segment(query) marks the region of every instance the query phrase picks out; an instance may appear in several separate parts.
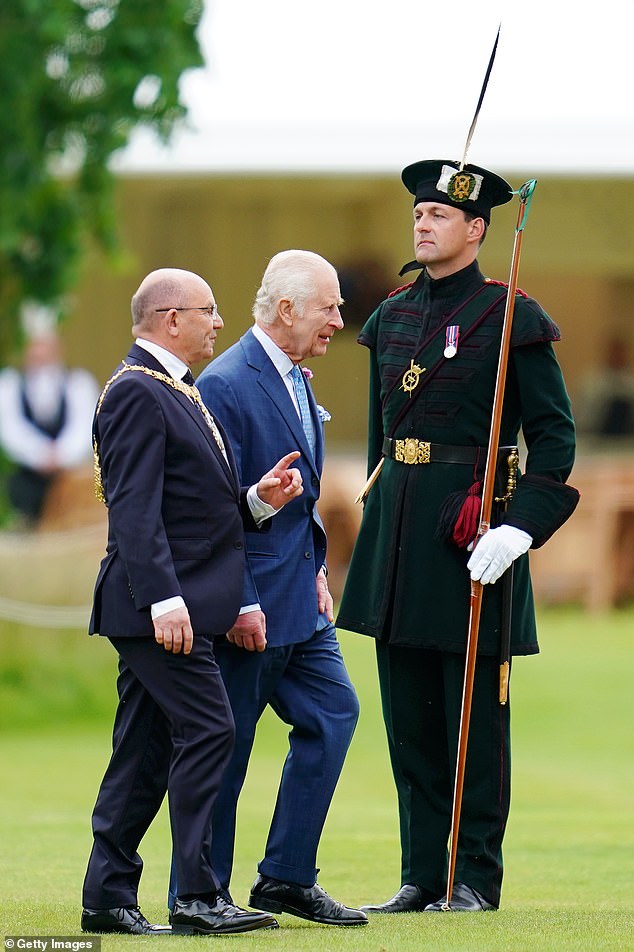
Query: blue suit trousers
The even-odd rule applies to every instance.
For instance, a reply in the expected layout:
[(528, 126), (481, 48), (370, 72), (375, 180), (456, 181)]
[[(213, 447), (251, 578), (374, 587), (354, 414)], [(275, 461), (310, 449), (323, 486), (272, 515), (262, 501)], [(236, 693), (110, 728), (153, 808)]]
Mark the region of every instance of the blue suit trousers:
[[(228, 695), (235, 723), (236, 739), (233, 754), (225, 773), (214, 811), (211, 844), (211, 865), (223, 888), (229, 890), (234, 850), (237, 803), (244, 782), (258, 721), (267, 704), (291, 727), (288, 737), (289, 743), (264, 856), (257, 868), (264, 875), (305, 886), (313, 886), (317, 876), (316, 860), (319, 841), (326, 817), (358, 719), (359, 706), (355, 690), (348, 675), (333, 626), (329, 624), (303, 643), (277, 647), (268, 646), (263, 653), (248, 652), (227, 642), (216, 642), (215, 654)], [(170, 906), (178, 890), (173, 869), (169, 900)]]

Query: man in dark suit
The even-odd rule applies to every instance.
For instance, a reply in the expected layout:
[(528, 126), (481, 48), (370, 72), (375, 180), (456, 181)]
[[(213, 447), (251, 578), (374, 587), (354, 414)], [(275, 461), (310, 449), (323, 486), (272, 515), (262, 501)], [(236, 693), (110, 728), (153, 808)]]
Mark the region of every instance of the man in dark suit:
[(203, 405), (189, 369), (192, 363), (211, 358), (221, 320), (210, 287), (199, 275), (176, 269), (163, 269), (146, 276), (132, 300), (134, 347), (103, 389), (97, 405), (93, 427), (96, 466), (109, 519), (108, 547), (96, 583), (90, 632), (108, 636), (119, 655), (118, 705), (113, 736), (113, 750), (93, 813), (94, 841), (83, 888), (82, 930), (153, 935), (170, 929), (149, 924), (136, 905), (142, 864), (137, 848), (168, 791), (175, 863), (181, 888), (170, 919), (174, 934), (224, 934), (277, 926), (275, 919), (238, 909), (218, 894), (220, 884), (209, 861), (211, 817), (224, 770), (230, 758), (234, 739), (233, 719), (214, 655), (212, 638), (230, 630), (240, 607), (244, 569), (244, 524), (253, 529), (302, 491), (299, 471), (288, 467), (298, 454), (289, 454), (248, 490), (240, 488), (234, 459), (225, 434)]
[(235, 719), (237, 742), (220, 790), (211, 846), (211, 862), (228, 896), (233, 857), (236, 807), (252, 748), (257, 722), (267, 703), (290, 728), (289, 747), (265, 852), (248, 904), (262, 910), (288, 913), (316, 922), (338, 925), (365, 925), (367, 916), (332, 899), (317, 883), (316, 855), (323, 825), (358, 717), (358, 701), (343, 661), (333, 623), (333, 607), (326, 576), (326, 536), (317, 509), (324, 451), (323, 422), (330, 417), (316, 402), (300, 361), (324, 355), (335, 332), (344, 326), (338, 309), (342, 302), (336, 270), (320, 256), (307, 251), (286, 251), (274, 256), (267, 268), (254, 305), (255, 326), (205, 370), (197, 382), (206, 405), (223, 421), (235, 453), (241, 481), (249, 483), (263, 460), (299, 450), (304, 493), (275, 518), (267, 535), (246, 531), (247, 565), (241, 612), (224, 642), (217, 644), (217, 658)]

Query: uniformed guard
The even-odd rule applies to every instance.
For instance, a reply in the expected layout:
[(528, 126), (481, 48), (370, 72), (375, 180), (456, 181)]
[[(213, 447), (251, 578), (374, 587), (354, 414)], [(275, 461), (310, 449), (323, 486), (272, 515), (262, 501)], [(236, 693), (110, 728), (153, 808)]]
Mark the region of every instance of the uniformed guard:
[[(537, 302), (522, 292), (517, 293), (500, 433), (499, 498), (491, 528), (470, 552), (478, 527), (479, 496), (487, 454), (507, 286), (484, 276), (476, 259), (494, 207), (512, 200), (513, 189), (502, 177), (481, 167), (445, 160), (426, 160), (405, 167), (401, 178), (414, 197), (414, 261), (407, 268), (422, 269), (415, 282), (393, 293), (371, 316), (357, 338), (370, 352), (368, 473), (373, 473), (340, 607), (337, 626), (375, 638), (383, 712), (399, 807), (402, 861), (400, 890), (388, 902), (362, 907), (370, 914), (441, 910), (445, 904), (447, 856), (469, 616), (470, 576), (484, 585), (467, 762), (451, 909), (457, 911), (495, 910), (499, 907), (502, 878), (502, 843), (510, 802), (510, 751), (509, 706), (498, 701), (498, 670), (503, 610), (503, 585), (494, 584), (512, 563), (515, 574), (510, 607), (511, 655), (534, 654), (538, 649), (527, 549), (541, 546), (574, 510), (579, 494), (565, 482), (573, 466), (575, 439), (570, 403), (552, 344), (560, 339), (559, 329)], [(516, 448), (521, 430), (527, 450), (524, 468), (518, 470)]]

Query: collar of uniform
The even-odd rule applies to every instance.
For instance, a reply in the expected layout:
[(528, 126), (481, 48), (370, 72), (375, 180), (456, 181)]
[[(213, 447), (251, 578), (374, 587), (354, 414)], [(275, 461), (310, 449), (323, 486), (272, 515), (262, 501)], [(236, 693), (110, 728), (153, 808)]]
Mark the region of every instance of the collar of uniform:
[(484, 278), (476, 260), (466, 267), (445, 277), (437, 279), (431, 278), (425, 270), (419, 275), (411, 290), (415, 293), (419, 291), (428, 283), (433, 301), (450, 301), (461, 296), (470, 289), (476, 287), (483, 282)]

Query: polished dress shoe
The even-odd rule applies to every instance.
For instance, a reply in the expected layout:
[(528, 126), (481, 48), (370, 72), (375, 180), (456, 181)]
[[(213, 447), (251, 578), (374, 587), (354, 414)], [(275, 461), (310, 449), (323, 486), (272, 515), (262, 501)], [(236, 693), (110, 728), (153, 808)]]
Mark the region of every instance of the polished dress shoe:
[(287, 913), (311, 921), (327, 925), (348, 926), (366, 925), (368, 920), (364, 913), (357, 909), (350, 908), (333, 899), (316, 883), (311, 887), (305, 887), (260, 875), (256, 879), (251, 890), (249, 901), (251, 907), (275, 913)]
[(81, 918), (81, 930), (90, 934), (109, 933), (136, 935), (160, 935), (171, 934), (172, 930), (169, 926), (150, 924), (140, 911), (139, 907), (116, 907), (108, 909), (95, 909), (83, 908)]
[(456, 882), (453, 887), (451, 902), (448, 909), (445, 908), (446, 904), (446, 895), (437, 901), (424, 907), (426, 912), (452, 911), (459, 912), (469, 912), (496, 911), (497, 907), (490, 903), (479, 893), (473, 888), (461, 882)]
[(278, 928), (278, 923), (272, 916), (246, 911), (225, 900), (222, 896), (218, 895), (210, 902), (203, 899), (195, 899), (188, 901), (176, 899), (173, 910), (170, 914), (170, 921), (173, 935), (208, 935), (241, 933), (262, 929), (271, 929)]
[[(216, 898), (221, 898), (225, 900), (229, 905), (236, 905), (228, 889), (223, 887), (221, 887), (216, 894)], [(168, 900), (168, 913), (173, 914), (176, 898), (171, 898), (171, 906)]]
[(413, 884), (404, 884), (393, 897), (382, 904), (372, 905), (364, 905), (360, 908), (364, 913), (377, 914), (414, 912), (423, 911), (433, 897), (430, 893)]

